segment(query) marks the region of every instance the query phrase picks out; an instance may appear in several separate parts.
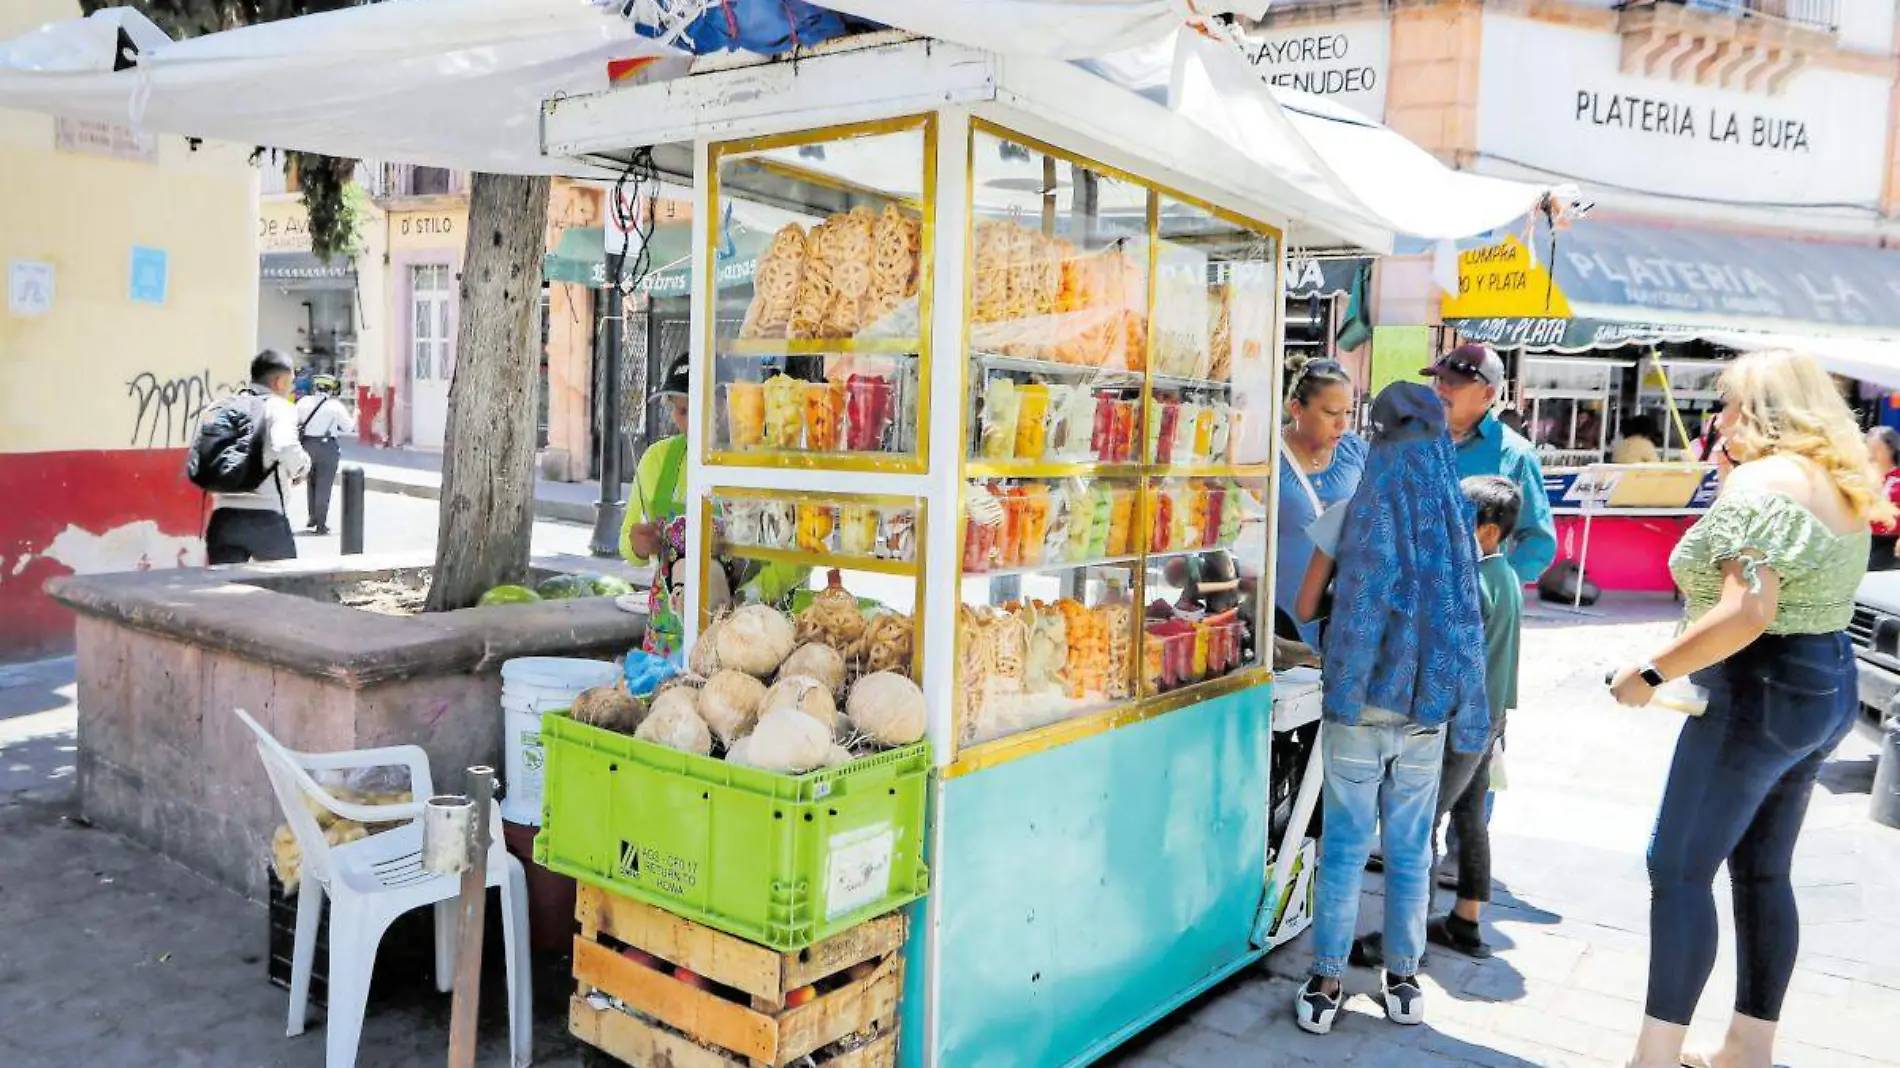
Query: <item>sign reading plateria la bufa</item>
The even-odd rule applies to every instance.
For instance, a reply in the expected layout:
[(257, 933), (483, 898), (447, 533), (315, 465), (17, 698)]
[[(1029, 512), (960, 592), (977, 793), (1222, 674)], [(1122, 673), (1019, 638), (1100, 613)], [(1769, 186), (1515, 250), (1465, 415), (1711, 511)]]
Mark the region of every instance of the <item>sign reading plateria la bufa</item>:
[(1258, 73), (1274, 86), (1325, 97), (1380, 122), (1385, 114), (1391, 36), (1389, 23), (1381, 20), (1277, 28), (1263, 27), (1243, 37), (1245, 54)]
[(1525, 19), (1486, 16), (1481, 65), (1477, 146), (1481, 157), (1584, 183), (1676, 198), (1717, 199), (1729, 207), (1876, 205), (1884, 188), (1891, 76), (1815, 65), (1794, 72), (1778, 92), (1623, 72), (1620, 40), (1614, 35)]

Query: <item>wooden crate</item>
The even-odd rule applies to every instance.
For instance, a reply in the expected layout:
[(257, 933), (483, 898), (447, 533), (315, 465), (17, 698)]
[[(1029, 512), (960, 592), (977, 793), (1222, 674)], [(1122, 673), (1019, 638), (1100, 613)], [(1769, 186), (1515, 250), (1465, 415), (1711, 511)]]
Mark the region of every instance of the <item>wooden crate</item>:
[[(570, 1030), (580, 1039), (639, 1068), (779, 1068), (857, 1033), (877, 1034), (877, 1041), (826, 1062), (827, 1068), (884, 1068), (895, 1063), (897, 1012), (902, 993), (902, 948), (908, 929), (903, 914), (882, 917), (800, 951), (778, 952), (583, 883), (577, 899), (574, 969), (578, 989), (570, 1004)], [(728, 999), (621, 955), (613, 943), (628, 945), (742, 993), (751, 1004)], [(876, 962), (870, 973), (795, 1007), (785, 1007), (790, 993), (866, 962)], [(596, 1009), (585, 997), (598, 988), (666, 1028), (612, 1008)]]

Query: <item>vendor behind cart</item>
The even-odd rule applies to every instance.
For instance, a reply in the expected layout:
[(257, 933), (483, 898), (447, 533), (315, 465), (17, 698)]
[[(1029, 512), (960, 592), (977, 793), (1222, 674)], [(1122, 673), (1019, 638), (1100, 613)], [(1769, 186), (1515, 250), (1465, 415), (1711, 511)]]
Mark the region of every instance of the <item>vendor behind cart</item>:
[[(687, 431), (689, 415), (690, 356), (682, 352), (670, 362), (660, 385), (649, 399), (664, 403), (675, 432), (647, 447), (636, 467), (632, 497), (627, 506), (619, 547), (621, 556), (637, 566), (654, 565), (643, 650), (658, 656), (672, 657), (683, 645), (683, 627), (679, 613), (685, 607), (685, 500)], [(809, 579), (809, 569), (778, 564), (753, 567), (737, 575), (719, 574), (727, 582), (707, 591), (708, 603), (716, 609), (729, 599), (728, 589), (740, 588), (740, 600), (775, 603)]]

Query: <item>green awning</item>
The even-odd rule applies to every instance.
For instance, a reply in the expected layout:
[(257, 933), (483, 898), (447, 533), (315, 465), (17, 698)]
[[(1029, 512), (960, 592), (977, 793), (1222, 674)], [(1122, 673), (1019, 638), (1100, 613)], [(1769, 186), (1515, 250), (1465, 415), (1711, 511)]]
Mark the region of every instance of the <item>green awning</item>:
[[(544, 280), (604, 288), (609, 285), (608, 252), (602, 227), (566, 229), (557, 245), (544, 259)], [(693, 273), (690, 226), (657, 226), (649, 242), (648, 269), (638, 288), (642, 292), (665, 298), (688, 296)], [(734, 225), (716, 252), (716, 283), (723, 289), (750, 284), (758, 257), (768, 245), (771, 236)], [(630, 262), (621, 269), (622, 277), (630, 273)]]

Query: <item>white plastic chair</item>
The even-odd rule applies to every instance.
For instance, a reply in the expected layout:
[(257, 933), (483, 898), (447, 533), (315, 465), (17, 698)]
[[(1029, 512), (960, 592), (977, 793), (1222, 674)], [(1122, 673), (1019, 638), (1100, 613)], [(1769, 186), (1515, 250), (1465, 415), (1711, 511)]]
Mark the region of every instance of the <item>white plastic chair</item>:
[[(452, 990), (460, 877), (425, 873), (421, 859), (423, 802), (434, 793), (427, 755), (419, 746), (406, 745), (330, 754), (302, 754), (285, 748), (243, 709), (235, 715), (252, 731), (274, 791), (301, 850), (302, 859), (287, 1036), (303, 1034), (323, 894), (331, 898), (326, 1068), (354, 1068), (375, 958), (383, 933), (396, 918), (418, 907), (434, 906), (436, 981), (441, 993)], [(499, 806), (491, 809), (486, 885), (500, 888), (509, 995), (509, 1015), (513, 1068), (527, 1068), (532, 1058), (531, 980), (527, 950), (526, 887), (523, 866), (503, 847)], [(408, 768), (414, 801), (405, 804), (368, 806), (339, 801), (312, 778), (310, 772), (388, 766)], [(401, 826), (332, 848), (303, 800), (306, 796), (341, 818), (371, 824), (404, 821)]]

